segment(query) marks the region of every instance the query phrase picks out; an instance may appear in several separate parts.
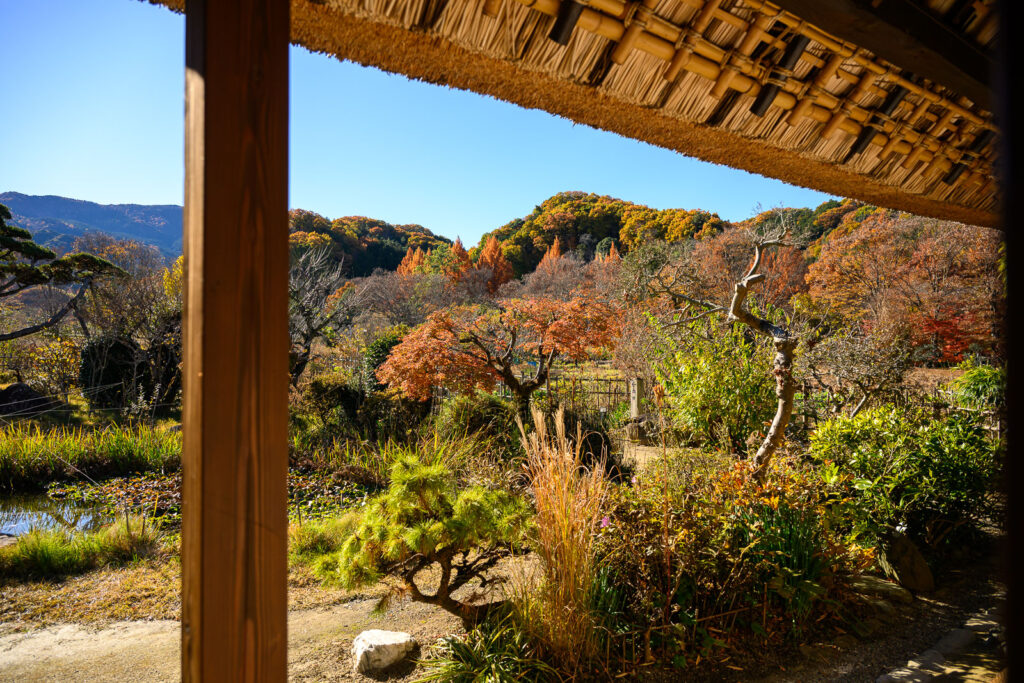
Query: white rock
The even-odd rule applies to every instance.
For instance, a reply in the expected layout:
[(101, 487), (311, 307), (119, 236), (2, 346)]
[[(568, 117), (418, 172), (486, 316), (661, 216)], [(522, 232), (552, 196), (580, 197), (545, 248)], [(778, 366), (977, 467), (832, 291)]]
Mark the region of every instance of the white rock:
[(355, 639), (352, 647), (354, 670), (363, 673), (378, 671), (400, 661), (410, 653), (416, 646), (416, 642), (409, 633), (372, 629), (360, 633)]

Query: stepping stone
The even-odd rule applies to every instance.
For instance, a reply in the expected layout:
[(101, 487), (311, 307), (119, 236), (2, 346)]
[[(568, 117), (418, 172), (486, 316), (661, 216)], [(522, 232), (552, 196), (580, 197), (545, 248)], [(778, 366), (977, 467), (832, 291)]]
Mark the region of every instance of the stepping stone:
[(909, 604), (914, 600), (911, 592), (896, 583), (876, 577), (867, 575), (862, 575), (850, 580), (850, 588), (856, 592), (867, 595), (874, 595), (895, 601)]

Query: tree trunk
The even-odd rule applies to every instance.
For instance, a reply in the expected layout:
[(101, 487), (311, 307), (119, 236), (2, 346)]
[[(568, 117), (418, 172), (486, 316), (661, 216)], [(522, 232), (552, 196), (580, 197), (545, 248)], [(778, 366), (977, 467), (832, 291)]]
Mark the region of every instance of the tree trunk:
[(773, 373), (776, 380), (777, 410), (765, 439), (753, 458), (754, 475), (757, 480), (762, 480), (776, 450), (782, 442), (793, 411), (796, 383), (793, 377), (793, 360), (798, 341), (789, 337), (774, 337), (773, 342), (776, 352), (773, 364)]

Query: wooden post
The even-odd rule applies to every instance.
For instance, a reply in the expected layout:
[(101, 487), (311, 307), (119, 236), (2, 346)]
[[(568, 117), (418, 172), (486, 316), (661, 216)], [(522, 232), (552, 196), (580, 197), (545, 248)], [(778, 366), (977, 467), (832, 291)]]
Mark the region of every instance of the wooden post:
[(287, 622), (286, 512), (288, 353), (287, 285), (288, 281), (287, 188), (289, 3), (285, 0), (187, 1), (186, 6), (186, 70), (184, 252), (186, 269), (184, 343), (182, 591), (182, 678), (186, 681), (282, 681), (286, 680)]

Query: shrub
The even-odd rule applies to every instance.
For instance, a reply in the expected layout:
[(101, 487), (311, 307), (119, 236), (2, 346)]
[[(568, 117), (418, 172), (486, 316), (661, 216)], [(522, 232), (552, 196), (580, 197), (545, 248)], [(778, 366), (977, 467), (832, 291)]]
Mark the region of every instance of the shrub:
[(491, 394), (483, 393), (455, 395), (444, 401), (433, 423), (436, 432), (441, 438), (452, 439), (471, 435), (478, 439), (482, 447), (500, 459), (506, 460), (523, 456), (516, 423), (517, 411), (514, 403)]
[(538, 656), (535, 643), (517, 621), (513, 612), (505, 610), (488, 618), (485, 622), (462, 636), (452, 636), (442, 639), (435, 649), (435, 656), (428, 660), (428, 673), (418, 681), (445, 681), (455, 683), (522, 681), (536, 683), (561, 680), (555, 670)]
[(405, 325), (399, 325), (390, 328), (365, 347), (363, 353), (361, 375), (362, 389), (367, 392), (374, 392), (381, 391), (384, 387), (377, 378), (376, 374), (377, 370), (387, 359), (392, 349), (401, 342), (408, 330)]
[(142, 426), (125, 427), (110, 426), (98, 431), (64, 427), (45, 432), (37, 427), (16, 425), (0, 430), (0, 491), (30, 490), (42, 488), (47, 482), (81, 476), (98, 477), (129, 474), (150, 471), (165, 471), (179, 469), (181, 459), (181, 434)]
[(974, 409), (1002, 410), (1005, 405), (1006, 381), (1006, 373), (1004, 368), (987, 365), (981, 365), (972, 360), (968, 360), (957, 366), (966, 371), (962, 375), (947, 385), (957, 403)]
[(834, 508), (817, 480), (789, 467), (785, 460), (773, 465), (763, 483), (751, 478), (748, 468), (739, 462), (726, 469), (701, 460), (681, 474), (666, 466), (663, 471), (644, 475), (632, 486), (617, 486), (609, 505), (609, 523), (602, 526), (598, 544), (600, 562), (607, 576), (599, 576), (603, 600), (614, 606), (602, 629), (612, 641), (607, 651), (621, 654), (622, 660), (611, 664), (624, 670), (642, 663), (650, 654), (682, 667), (736, 637), (756, 637), (764, 642), (781, 642), (799, 634), (806, 625), (827, 615), (837, 573), (858, 571), (871, 561), (870, 551), (845, 543), (834, 527)]
[(429, 402), (420, 402), (404, 396), (396, 390), (369, 393), (357, 412), (357, 422), (364, 438), (370, 441), (404, 440), (408, 441), (417, 439), (419, 426), (429, 414), (430, 406)]
[(79, 346), (73, 341), (61, 340), (34, 347), (30, 353), (32, 370), (28, 385), (47, 396), (63, 396), (66, 402), (68, 391), (75, 386), (79, 378), (80, 352)]
[(140, 517), (126, 517), (95, 532), (83, 533), (49, 530), (34, 530), (18, 538), (17, 542), (0, 550), (0, 577), (35, 578), (58, 578), (81, 573), (104, 566), (121, 566), (138, 560), (158, 556), (162, 551), (161, 535), (153, 524)]
[(892, 530), (905, 531), (910, 537), (935, 547), (953, 531), (965, 527), (989, 512), (989, 496), (997, 469), (997, 450), (974, 415), (955, 413), (936, 420), (923, 411), (881, 405), (863, 412), (854, 417), (838, 417), (821, 425), (810, 439), (809, 456), (821, 465), (821, 475), (827, 484), (847, 487), (854, 502), (855, 532), (876, 538)]
[[(384, 610), (393, 598), (407, 596), (414, 600), (438, 606), (472, 624), (483, 618), (489, 605), (476, 605), (454, 599), (453, 592), (490, 569), (503, 557), (509, 554), (509, 548), (523, 538), (528, 522), (528, 509), (523, 499), (501, 492), (475, 486), (458, 492), (447, 468), (441, 464), (427, 465), (410, 456), (399, 460), (392, 466), (388, 491), (371, 500), (353, 521), (353, 531), (336, 554), (322, 558), (314, 569), (320, 577), (349, 589), (376, 583), (388, 575), (398, 582), (377, 607)], [(435, 564), (441, 574), (434, 594), (423, 593), (421, 572)]]
[(293, 412), (291, 423), (293, 442), (296, 451), (306, 456), (328, 448), (334, 441), (358, 434), (357, 415), (364, 396), (360, 390), (351, 386), (346, 375), (337, 372), (315, 375), (302, 385), (301, 396), (297, 411)]
[(122, 409), (138, 396), (140, 388), (148, 395), (151, 389), (148, 365), (144, 361), (144, 352), (133, 340), (113, 337), (99, 337), (88, 341), (81, 351), (80, 382), (83, 394), (92, 408), (111, 409)]
[(716, 444), (744, 453), (747, 438), (753, 432), (762, 433), (766, 422), (771, 420), (776, 408), (775, 381), (767, 369), (772, 367), (773, 354), (766, 344), (751, 338), (742, 327), (730, 325), (724, 328), (714, 316), (691, 323), (681, 342), (663, 335), (663, 347), (655, 369), (664, 389), (673, 422), (696, 444)]

